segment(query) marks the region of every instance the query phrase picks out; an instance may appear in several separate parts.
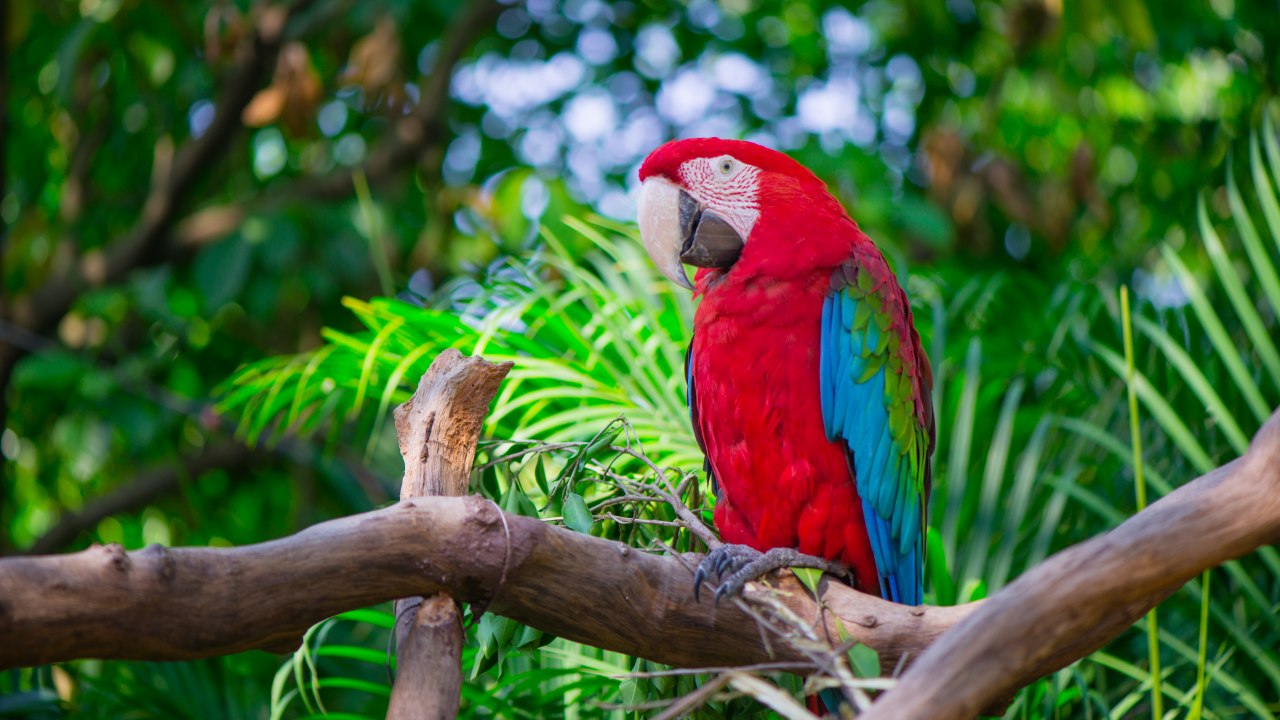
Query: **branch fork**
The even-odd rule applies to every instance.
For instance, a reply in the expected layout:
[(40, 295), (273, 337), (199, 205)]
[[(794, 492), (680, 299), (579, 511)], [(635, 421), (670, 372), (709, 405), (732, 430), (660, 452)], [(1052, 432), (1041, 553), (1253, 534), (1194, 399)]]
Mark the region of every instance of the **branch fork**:
[[(896, 605), (825, 579), (818, 583), (819, 602), (791, 573), (780, 574), (770, 592), (753, 591), (718, 607), (694, 600), (687, 557), (655, 554), (505, 512), (480, 497), (415, 496), (416, 489), (450, 476), (462, 494), (489, 397), (471, 372), (480, 372), (495, 389), (508, 368), (454, 353), (438, 358), (405, 412), (406, 498), (392, 507), (331, 521), (275, 541), (235, 548), (150, 548), (129, 553), (114, 544), (67, 555), (0, 558), (0, 669), (88, 658), (169, 660), (216, 656), (255, 648), (283, 652), (296, 648), (308, 627), (339, 612), (400, 598), (426, 595), (400, 649), (400, 675), (392, 694), (393, 717), (449, 717), (457, 711), (461, 638), (455, 602), (487, 603), (488, 610), (563, 638), (677, 667), (818, 665), (849, 687), (847, 669), (813, 650), (814, 639), (846, 638), (877, 650), (883, 670), (908, 664), (897, 683), (864, 709), (864, 718), (970, 718), (1027, 684), (1099, 649), (1199, 572), (1280, 540), (1280, 412), (1256, 434), (1246, 455), (1180, 487), (1109, 532), (1056, 554), (985, 601), (952, 607)], [(443, 372), (459, 362), (482, 370)], [(777, 632), (759, 630), (759, 617)]]

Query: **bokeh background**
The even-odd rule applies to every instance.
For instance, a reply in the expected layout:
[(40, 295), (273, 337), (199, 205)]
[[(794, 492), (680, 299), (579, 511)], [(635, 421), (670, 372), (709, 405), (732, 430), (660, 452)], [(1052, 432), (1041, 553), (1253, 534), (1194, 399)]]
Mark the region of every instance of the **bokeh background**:
[[(939, 443), (929, 570), (932, 602), (951, 603), (991, 593), (1050, 552), (1108, 529), (1136, 510), (1118, 287), (1131, 287), (1141, 452), (1151, 498), (1236, 455), (1280, 398), (1279, 143), (1280, 4), (1274, 1), (984, 0), (842, 3), (758, 0), (465, 2), (11, 0), (5, 4), (2, 304), (0, 308), (0, 553), (63, 552), (102, 542), (229, 546), (273, 538), (325, 519), (374, 508), (396, 496), (400, 467), (386, 416), (441, 346), (516, 358), (518, 368), (487, 429), (493, 439), (588, 440), (620, 413), (654, 457), (693, 470), (700, 466), (683, 411), (682, 359), (691, 303), (656, 279), (634, 242), (635, 171), (646, 153), (670, 137), (712, 135), (750, 139), (789, 152), (820, 175), (885, 252), (908, 288), (938, 379)], [(1174, 717), (1269, 717), (1280, 712), (1280, 556), (1272, 547), (1192, 583), (1164, 606), (1156, 629), (1163, 676), (1154, 690), (1146, 624), (1017, 696), (1010, 717), (1149, 717), (1156, 697)], [(292, 718), (329, 712), (379, 717), (386, 705), (385, 607), (324, 624), (295, 659), (257, 653), (187, 664), (77, 662), (0, 676), (0, 716)], [(701, 678), (611, 679), (650, 664), (574, 645), (487, 616), (470, 630), (467, 716), (621, 716), (692, 689)], [(643, 545), (645, 534), (563, 510), (562, 499), (606, 500), (609, 490), (564, 474), (575, 458), (551, 455), (483, 472), (476, 488), (514, 509)], [(707, 716), (760, 714), (748, 698), (709, 706)]]

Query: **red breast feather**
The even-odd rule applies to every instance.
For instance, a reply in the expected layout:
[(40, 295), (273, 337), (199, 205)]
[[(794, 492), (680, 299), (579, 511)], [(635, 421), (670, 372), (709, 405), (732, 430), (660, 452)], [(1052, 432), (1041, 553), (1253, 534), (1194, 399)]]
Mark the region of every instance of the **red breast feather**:
[(730, 271), (704, 270), (697, 275), (697, 291), (703, 298), (695, 316), (692, 371), (698, 395), (699, 423), (709, 460), (722, 490), (714, 518), (724, 540), (763, 549), (786, 547), (844, 562), (854, 569), (859, 588), (875, 593), (878, 585), (875, 563), (844, 447), (825, 436), (819, 388), (821, 309), (832, 271), (851, 254), (855, 243), (869, 242), (824, 188), (816, 201), (808, 183), (780, 181), (775, 174), (761, 181), (761, 216), (738, 261)]

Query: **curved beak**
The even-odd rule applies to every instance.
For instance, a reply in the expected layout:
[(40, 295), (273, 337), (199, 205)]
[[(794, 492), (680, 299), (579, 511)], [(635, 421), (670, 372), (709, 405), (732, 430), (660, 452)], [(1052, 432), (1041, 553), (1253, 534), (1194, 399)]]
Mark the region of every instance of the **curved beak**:
[(741, 254), (745, 242), (729, 223), (712, 211), (705, 209), (689, 194), (664, 178), (654, 176), (643, 181), (639, 201), (639, 226), (642, 240), (649, 255), (663, 275), (685, 288), (693, 290), (681, 263), (700, 267), (725, 269), (733, 265)]

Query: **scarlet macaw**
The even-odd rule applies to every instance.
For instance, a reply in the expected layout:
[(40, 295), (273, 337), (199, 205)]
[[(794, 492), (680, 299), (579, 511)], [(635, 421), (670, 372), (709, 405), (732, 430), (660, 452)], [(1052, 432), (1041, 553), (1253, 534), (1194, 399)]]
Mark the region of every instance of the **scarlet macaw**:
[[(726, 545), (710, 554), (696, 573), (694, 593), (710, 573), (722, 579), (715, 598), (739, 591), (747, 581), (777, 567), (845, 565), (857, 588), (909, 606), (922, 603), (923, 543), (934, 434), (930, 366), (915, 329), (908, 300), (881, 253), (815, 175), (790, 157), (751, 142), (701, 138), (672, 141), (655, 150), (640, 167), (639, 225), (644, 246), (663, 275), (700, 296), (687, 361), (688, 395), (694, 430), (718, 492), (714, 520)], [(681, 263), (700, 267), (691, 285)]]

